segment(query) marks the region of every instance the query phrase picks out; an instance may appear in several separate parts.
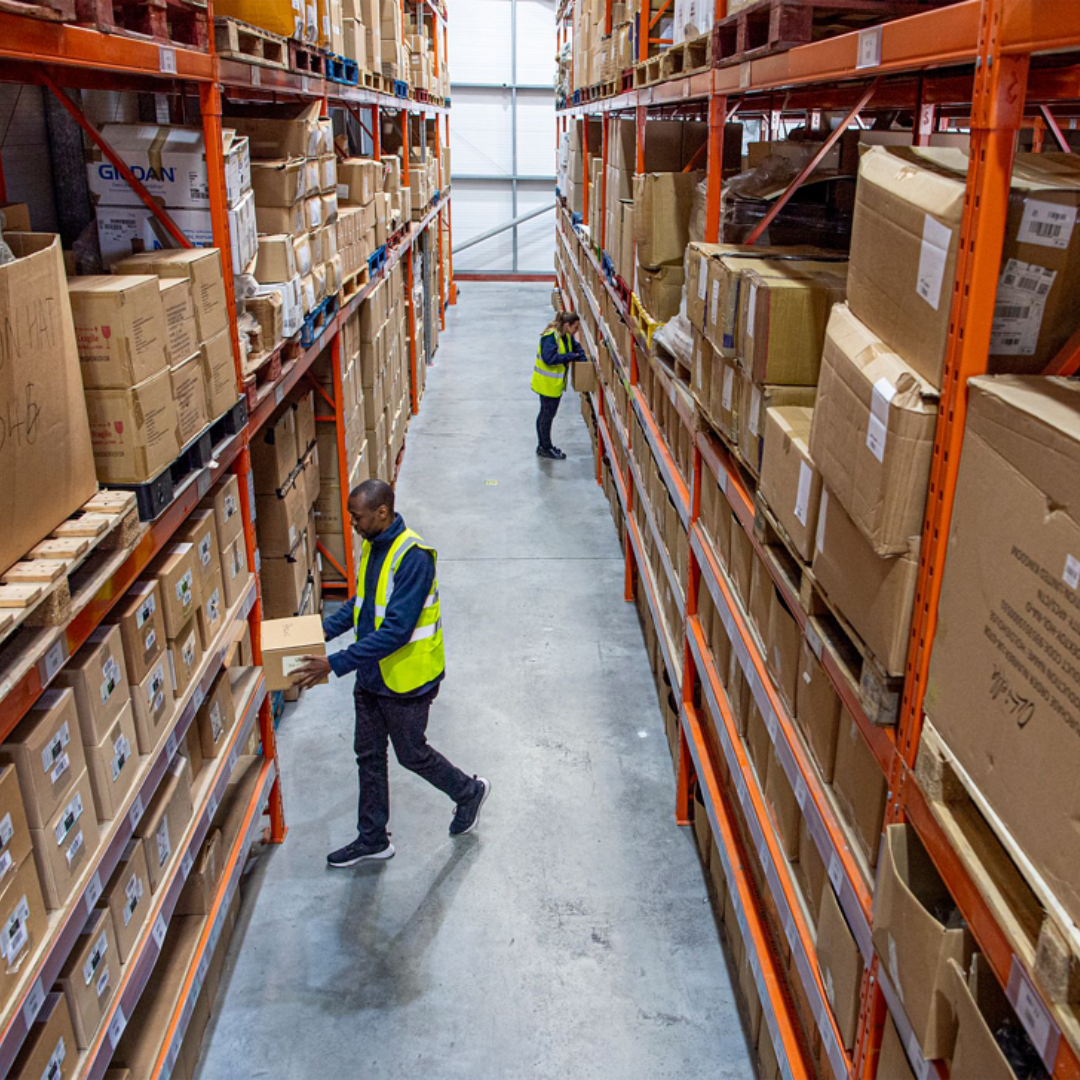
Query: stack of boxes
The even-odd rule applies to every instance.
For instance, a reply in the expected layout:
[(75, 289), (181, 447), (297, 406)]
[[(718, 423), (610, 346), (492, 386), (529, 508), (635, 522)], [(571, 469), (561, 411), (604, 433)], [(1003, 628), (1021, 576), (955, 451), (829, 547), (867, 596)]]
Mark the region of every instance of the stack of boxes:
[(380, 0), (381, 72), (385, 78), (406, 81), (410, 75), (407, 57), (404, 47), (403, 5), (395, 0)]
[(381, 32), (378, 0), (343, 0), (343, 55), (356, 61), (363, 71), (381, 73)]
[(342, 253), (345, 279), (365, 269), (369, 257), (386, 242), (386, 223), (388, 219), (383, 194), (383, 177), (386, 171), (381, 162), (363, 158), (344, 158), (338, 164), (339, 226), (339, 246)]

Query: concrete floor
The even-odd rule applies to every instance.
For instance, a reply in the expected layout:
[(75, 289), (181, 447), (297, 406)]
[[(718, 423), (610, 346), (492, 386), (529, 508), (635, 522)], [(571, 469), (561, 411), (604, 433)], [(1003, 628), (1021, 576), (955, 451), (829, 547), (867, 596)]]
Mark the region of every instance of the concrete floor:
[(430, 742), (463, 768), (490, 778), (494, 788), (477, 833), (454, 842), (446, 835), (453, 809), (445, 797), (391, 761), (393, 861), (343, 872), (326, 870), (325, 854), (354, 837), (356, 782), (351, 750), (352, 684), (348, 679), (310, 692), (280, 724), (280, 749), (289, 835), (283, 846), (261, 856), (247, 880), (245, 900), (198, 1074), (199, 1080), (235, 1078), (501, 1078), (646, 1080), (750, 1077), (754, 1074), (692, 837), (673, 823), (673, 771), (637, 616), (622, 598), (623, 563), (606, 501), (593, 480), (589, 441), (574, 394), (566, 396), (554, 431), (569, 460), (541, 461), (534, 456), (536, 399), (528, 385), (539, 332), (550, 317), (550, 285), (465, 284), (448, 321), (420, 413), (410, 426), (397, 503), (406, 520), (437, 547), (449, 673), (431, 717)]

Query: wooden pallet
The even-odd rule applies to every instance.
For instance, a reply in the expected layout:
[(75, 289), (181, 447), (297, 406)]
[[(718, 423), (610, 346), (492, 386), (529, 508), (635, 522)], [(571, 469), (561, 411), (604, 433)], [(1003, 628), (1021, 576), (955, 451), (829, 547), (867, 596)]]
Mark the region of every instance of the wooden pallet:
[(17, 15), (51, 21), (73, 21), (76, 16), (76, 9), (75, 0), (44, 0), (38, 3), (21, 0), (0, 0), (0, 12), (5, 12)]
[(661, 55), (640, 62), (633, 67), (633, 88), (641, 88), (652, 85), (661, 80)]
[(215, 17), (214, 24), (216, 52), (220, 56), (261, 66), (285, 70), (289, 60), (287, 39), (242, 21), (226, 17)]
[(342, 288), (341, 307), (362, 289), (370, 280), (370, 271), (366, 260), (363, 265), (343, 280)]
[(246, 397), (249, 412), (253, 412), (269, 387), (280, 379), (284, 365), (287, 361), (285, 355), (287, 342), (280, 348), (276, 348), (271, 352), (253, 360), (249, 358), (245, 363), (243, 374), (244, 392)]
[(289, 69), (295, 73), (312, 77), (323, 78), (325, 74), (325, 56), (320, 50), (294, 39), (288, 39), (288, 61)]
[(159, 43), (204, 51), (208, 49), (209, 36), (206, 6), (187, 0), (76, 0), (76, 21), (105, 33), (119, 33), (149, 38)]
[(132, 546), (139, 531), (135, 497), (124, 491), (101, 491), (85, 504), (80, 510), (0, 576), (0, 643), (21, 627), (52, 627), (65, 625), (70, 617), (73, 576), (95, 552), (111, 552)]
[(1080, 1042), (1080, 930), (1056, 897), (1053, 890), (1033, 864), (929, 720), (924, 720), (914, 775), (932, 813), (980, 892), (993, 912), (1017, 958), (1053, 1004), (1053, 1018), (1073, 1046)]
[(933, 4), (890, 0), (761, 0), (717, 22), (712, 29), (712, 62), (718, 66), (742, 62), (789, 49), (795, 46), (864, 28), (891, 19), (925, 11)]
[(706, 69), (711, 64), (712, 50), (712, 34), (705, 34), (691, 40), (670, 47), (660, 56), (661, 66), (661, 78), (668, 79), (682, 76)]

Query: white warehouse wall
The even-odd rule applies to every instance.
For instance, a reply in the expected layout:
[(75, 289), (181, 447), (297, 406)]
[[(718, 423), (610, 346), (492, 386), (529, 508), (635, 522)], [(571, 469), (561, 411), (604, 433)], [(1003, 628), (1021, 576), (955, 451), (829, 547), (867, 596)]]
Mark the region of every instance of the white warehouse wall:
[[(554, 201), (555, 127), (553, 83), (555, 67), (555, 0), (453, 0), (449, 21), (449, 56), (452, 106), (450, 120), (453, 234), (455, 248), (476, 235)], [(455, 271), (486, 273), (552, 273), (554, 254), (554, 217), (549, 212), (482, 242), (454, 257)]]

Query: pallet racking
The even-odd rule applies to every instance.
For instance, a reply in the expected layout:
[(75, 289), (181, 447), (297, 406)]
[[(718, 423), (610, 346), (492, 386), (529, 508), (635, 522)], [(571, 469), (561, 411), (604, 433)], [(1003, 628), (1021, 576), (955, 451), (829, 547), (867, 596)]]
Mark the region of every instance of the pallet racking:
[[(211, 460), (186, 476), (163, 511), (142, 526), (134, 545), (119, 552), (81, 589), (66, 625), (20, 636), (18, 652), (0, 658), (0, 742), (8, 736), (136, 579), (167, 544), (212, 485), (230, 473), (238, 478), (248, 568), (259, 568), (249, 444), (280, 403), (305, 380), (319, 388), (308, 372), (317, 356), (329, 349), (336, 388), (333, 421), (337, 432), (343, 502), (348, 495), (341, 386), (341, 328), (397, 262), (404, 262), (408, 295), (412, 297), (414, 252), (429, 229), (436, 230), (429, 247), (436, 259), (440, 325), (457, 299), (452, 267), (449, 177), (443, 177), (441, 147), (449, 141), (449, 103), (415, 99), (216, 55), (212, 31), (207, 51), (15, 13), (14, 3), (0, 13), (0, 81), (43, 87), (55, 95), (182, 246), (192, 246), (116, 157), (65, 89), (103, 89), (167, 95), (182, 110), (196, 98), (206, 146), (214, 243), (222, 253), (238, 395), (243, 394), (222, 151), (222, 105), (225, 100), (283, 103), (320, 101), (324, 117), (339, 109), (361, 126), (378, 160), (383, 114), (400, 117), (403, 185), (409, 191), (409, 139), (415, 136), (436, 155), (438, 193), (434, 207), (420, 220), (407, 222), (391, 239), (381, 267), (342, 304), (311, 345), (298, 350), (246, 411), (235, 409), (214, 447)], [(92, 1047), (81, 1055), (74, 1075), (102, 1077), (161, 951), (172, 912), (231, 778), (244, 766), (240, 753), (257, 725), (262, 754), (243, 776), (244, 815), (238, 836), (224, 858), (225, 866), (210, 914), (193, 956), (154, 1076), (170, 1075), (252, 843), (258, 838), (281, 844), (287, 832), (277, 760), (274, 716), (260, 665), (260, 588), (257, 573), (226, 618), (215, 647), (207, 651), (196, 679), (178, 702), (169, 731), (111, 825), (64, 910), (50, 913), (48, 932), (21, 969), (13, 1002), (0, 1021), (0, 1075), (7, 1075), (58, 974), (144, 811), (165, 775), (225, 659), (228, 632), (239, 622), (249, 623), (255, 668), (235, 690), (238, 720), (227, 749), (194, 785), (195, 814), (179, 847), (183, 853), (154, 897), (154, 907)], [(401, 0), (431, 23), (436, 77), (447, 49), (446, 13), (437, 0)], [(418, 326), (412, 302), (408, 310), (411, 412), (418, 410)], [(351, 533), (346, 535), (345, 581), (356, 575)], [(0, 204), (8, 199), (0, 166)], [(212, 5), (205, 6), (207, 25), (213, 26)]]
[[(629, 406), (687, 535), (690, 567), (684, 601), (686, 647), (677, 657), (633, 510), (640, 499), (659, 551), (665, 547), (616, 401), (603, 382), (591, 397), (599, 435), (597, 478), (606, 454), (626, 523), (626, 600), (644, 590), (673, 692), (681, 699), (676, 819), (690, 824), (695, 781), (706, 809), (782, 1076), (796, 1078), (818, 1074), (791, 1010), (792, 991), (808, 1000), (825, 1057), (836, 1076), (873, 1079), (886, 1016), (891, 1016), (917, 1078), (946, 1075), (942, 1063), (925, 1061), (899, 996), (871, 947), (873, 882), (860, 867), (768, 671), (743, 609), (700, 517), (703, 491), (718, 488), (759, 556), (764, 553), (748, 479), (716, 435), (696, 428), (692, 402), (672, 372), (650, 360), (651, 328), (622, 284), (605, 273), (604, 236), (585, 238), (576, 219), (564, 210), (558, 214), (556, 266), (564, 306), (583, 298), (624, 381)], [(607, 175), (609, 118), (622, 114), (636, 121), (638, 172), (643, 167), (645, 126), (650, 116), (694, 117), (708, 120), (706, 242), (719, 240), (724, 123), (732, 118), (759, 117), (775, 139), (784, 118), (797, 117), (816, 127), (823, 111), (848, 112), (843, 128), (877, 109), (909, 109), (915, 117), (913, 142), (919, 146), (951, 119), (970, 131), (971, 149), (948, 342), (907, 663), (897, 723), (881, 727), (868, 715), (860, 696), (799, 605), (797, 589), (772, 560), (764, 561), (888, 783), (885, 823), (909, 822), (927, 850), (1051, 1076), (1060, 1080), (1080, 1078), (1080, 1026), (1066, 996), (1037, 979), (1037, 932), (1023, 927), (989, 875), (980, 874), (959, 830), (949, 830), (917, 778), (915, 766), (923, 735), (923, 702), (965, 419), (967, 380), (986, 370), (1013, 157), (1019, 131), (1031, 128), (1036, 150), (1048, 136), (1068, 150), (1060, 124), (1080, 99), (1080, 6), (1064, 0), (960, 0), (913, 15), (762, 56), (630, 89), (578, 88), (557, 115), (556, 143), (576, 118), (597, 117), (602, 125), (602, 177)], [(857, 1037), (851, 1054), (845, 1051), (823, 986), (814, 950), (762, 792), (733, 722), (731, 708), (697, 611), (699, 583), (704, 585), (720, 616), (835, 893), (865, 962)], [(688, 476), (680, 472), (673, 443), (656, 422), (669, 401), (694, 449)], [(1075, 335), (1045, 372), (1070, 376), (1080, 370), (1080, 335)], [(568, 42), (572, 3), (560, 5), (557, 30), (560, 49)], [(670, 560), (661, 556), (662, 569), (677, 597), (684, 593)], [(646, 0), (632, 9), (638, 27), (655, 23)], [(603, 310), (613, 310), (631, 332), (615, 335)], [(766, 887), (759, 893), (745, 867), (756, 860)], [(714, 21), (727, 15), (727, 0), (715, 0)], [(586, 184), (584, 218), (591, 198), (606, 198)], [(809, 167), (790, 185), (786, 199), (810, 171)], [(784, 974), (787, 950), (793, 961), (790, 977)], [(641, 60), (650, 43), (638, 36)], [(734, 822), (745, 821), (745, 845)]]

